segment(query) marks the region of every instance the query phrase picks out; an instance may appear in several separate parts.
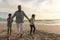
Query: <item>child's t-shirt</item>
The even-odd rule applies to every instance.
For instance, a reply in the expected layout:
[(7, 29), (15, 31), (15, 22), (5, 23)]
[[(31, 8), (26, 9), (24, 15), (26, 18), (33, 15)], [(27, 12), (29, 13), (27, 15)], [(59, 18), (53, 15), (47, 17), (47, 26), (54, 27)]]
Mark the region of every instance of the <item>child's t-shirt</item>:
[(13, 19), (9, 18), (7, 20), (7, 26), (11, 26), (12, 24), (12, 20)]
[(34, 25), (34, 23), (35, 19), (31, 18), (30, 21), (30, 25)]

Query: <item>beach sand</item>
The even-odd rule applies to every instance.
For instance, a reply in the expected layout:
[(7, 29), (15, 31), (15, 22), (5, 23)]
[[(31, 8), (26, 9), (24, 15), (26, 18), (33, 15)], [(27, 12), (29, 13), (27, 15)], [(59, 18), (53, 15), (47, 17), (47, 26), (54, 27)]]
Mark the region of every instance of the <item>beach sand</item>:
[(6, 39), (15, 40), (60, 40), (60, 25), (43, 25), (39, 24), (41, 25), (36, 24), (35, 27), (36, 25), (36, 30), (35, 34), (31, 35), (33, 36), (29, 35), (30, 28), (29, 24), (25, 23), (27, 24), (23, 24), (23, 37), (21, 38), (18, 36), (21, 34), (18, 34), (16, 26), (16, 24), (13, 24), (12, 27), (12, 35), (8, 37), (7, 34), (7, 28), (6, 23), (0, 23), (0, 40), (8, 40)]

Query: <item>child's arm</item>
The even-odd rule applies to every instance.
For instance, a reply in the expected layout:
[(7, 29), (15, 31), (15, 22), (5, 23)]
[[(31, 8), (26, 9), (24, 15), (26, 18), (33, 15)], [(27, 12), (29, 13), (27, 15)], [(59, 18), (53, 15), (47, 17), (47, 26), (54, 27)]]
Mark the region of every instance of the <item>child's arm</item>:
[(13, 22), (12, 18), (11, 20), (11, 24)]
[(36, 21), (35, 18), (34, 21)]
[(13, 22), (13, 20), (10, 21)]

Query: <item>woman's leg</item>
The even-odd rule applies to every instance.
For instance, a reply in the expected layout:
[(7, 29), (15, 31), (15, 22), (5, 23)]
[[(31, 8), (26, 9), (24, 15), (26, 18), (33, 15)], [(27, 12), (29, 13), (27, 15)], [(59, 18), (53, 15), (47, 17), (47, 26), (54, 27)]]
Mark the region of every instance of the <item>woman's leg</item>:
[(19, 25), (20, 24), (16, 23), (17, 27), (17, 31), (19, 34)]
[(20, 29), (19, 34), (20, 32), (20, 37), (22, 37), (23, 32), (23, 28), (22, 27), (23, 23), (21, 23), (19, 24), (20, 28), (19, 31)]
[(19, 31), (21, 35), (23, 32), (23, 28), (22, 27), (23, 23), (21, 23), (19, 24), (20, 28)]

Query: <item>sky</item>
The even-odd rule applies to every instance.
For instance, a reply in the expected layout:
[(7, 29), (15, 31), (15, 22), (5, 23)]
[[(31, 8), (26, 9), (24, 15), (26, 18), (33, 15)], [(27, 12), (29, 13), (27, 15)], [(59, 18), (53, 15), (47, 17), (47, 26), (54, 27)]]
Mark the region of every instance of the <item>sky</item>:
[[(35, 14), (36, 15), (36, 19), (60, 19), (60, 0), (0, 0), (0, 12), (8, 12), (13, 14), (17, 9), (17, 6), (20, 5), (22, 6), (22, 10), (24, 10), (24, 11), (27, 15), (29, 18), (30, 18), (32, 14)], [(6, 15), (6, 17), (7, 17), (7, 16)]]

